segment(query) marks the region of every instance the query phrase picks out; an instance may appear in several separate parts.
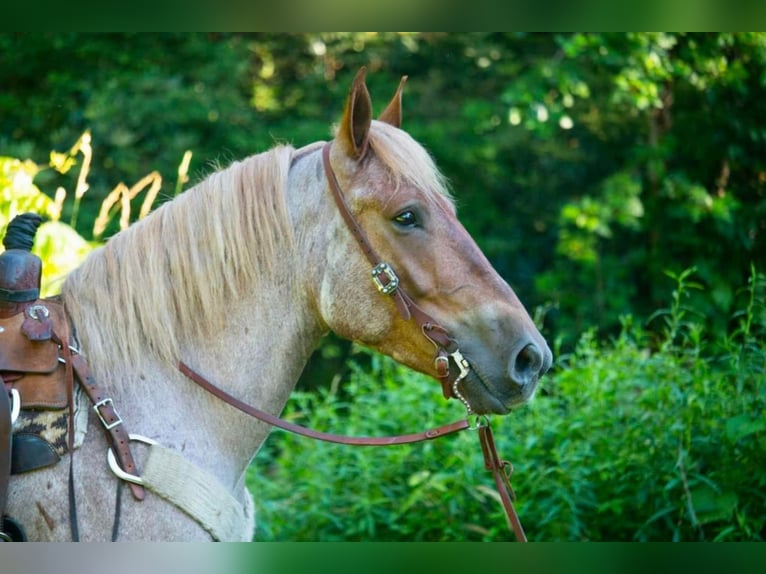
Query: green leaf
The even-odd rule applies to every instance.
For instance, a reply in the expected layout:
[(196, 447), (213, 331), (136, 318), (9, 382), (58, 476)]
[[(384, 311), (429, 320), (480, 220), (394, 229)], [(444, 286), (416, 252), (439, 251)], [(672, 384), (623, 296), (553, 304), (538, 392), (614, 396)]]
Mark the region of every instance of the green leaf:
[(93, 247), (69, 225), (61, 222), (45, 222), (38, 230), (33, 251), (37, 255), (44, 261), (42, 284), (42, 293), (46, 296), (55, 294), (59, 292), (61, 283), (67, 274), (78, 266)]
[(700, 523), (704, 524), (720, 520), (724, 520), (730, 517), (738, 501), (737, 495), (732, 492), (725, 492), (719, 493), (707, 484), (703, 484), (694, 488), (691, 493), (695, 512), (697, 518)]
[(766, 427), (766, 417), (762, 414), (760, 418), (756, 418), (749, 414), (742, 414), (729, 418), (726, 422), (726, 434), (730, 442), (735, 443), (741, 439), (752, 434), (763, 431)]

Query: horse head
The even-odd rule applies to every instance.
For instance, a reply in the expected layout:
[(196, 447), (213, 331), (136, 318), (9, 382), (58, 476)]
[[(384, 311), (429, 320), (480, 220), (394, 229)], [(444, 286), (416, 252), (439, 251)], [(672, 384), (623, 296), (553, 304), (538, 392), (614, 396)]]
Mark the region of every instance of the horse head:
[[(552, 352), (508, 283), (499, 275), (458, 220), (455, 207), (443, 177), (424, 148), (401, 129), (403, 78), (394, 96), (376, 121), (372, 116), (372, 104), (361, 69), (352, 84), (340, 124), (327, 152), (326, 177), (330, 192), (335, 184), (349, 213), (351, 223), (339, 213), (327, 231), (332, 235), (318, 291), (318, 307), (325, 323), (338, 334), (375, 349), (416, 370), (442, 380), (446, 395), (460, 398), (473, 414), (505, 413), (532, 398), (540, 378), (552, 364)], [(370, 276), (370, 266), (378, 258), (387, 265)]]

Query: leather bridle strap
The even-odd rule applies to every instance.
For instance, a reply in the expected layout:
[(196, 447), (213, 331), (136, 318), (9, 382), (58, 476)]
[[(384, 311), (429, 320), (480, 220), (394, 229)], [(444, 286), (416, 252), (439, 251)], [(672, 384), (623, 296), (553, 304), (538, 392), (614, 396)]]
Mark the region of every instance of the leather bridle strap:
[(491, 471), (504, 508), (509, 527), (512, 529), (518, 541), (523, 542), (527, 541), (523, 527), (513, 506), (515, 494), (511, 485), (510, 478), (513, 468), (510, 462), (501, 459), (497, 452), (491, 428), (488, 424), (478, 429), (486, 469)]
[[(54, 339), (61, 347), (67, 368), (71, 368), (79, 381), (82, 389), (93, 404), (93, 408), (101, 423), (111, 447), (115, 453), (122, 469), (129, 474), (139, 474), (137, 466), (130, 449), (129, 434), (111, 399), (97, 384), (90, 372), (88, 365), (81, 354), (72, 352), (68, 342), (68, 337), (63, 338), (59, 337), (54, 333)], [(130, 483), (129, 486), (135, 500), (142, 501), (145, 497), (145, 491), (141, 485)]]
[[(399, 279), (389, 264), (383, 261), (369, 241), (366, 234), (354, 217), (345, 200), (344, 195), (330, 162), (331, 141), (322, 147), (323, 166), (333, 198), (343, 219), (365, 256), (373, 267), (372, 272), (373, 280), (381, 292), (392, 296), (395, 304), (404, 320), (413, 319), (419, 326), (424, 336), (435, 345), (437, 352), (437, 366), (440, 378), (447, 378), (447, 357), (457, 350), (457, 344), (449, 335), (448, 331), (444, 328), (430, 315), (417, 305), (399, 284)], [(445, 396), (452, 396), (448, 391), (449, 387), (445, 385)]]
[(8, 393), (4, 385), (0, 382), (0, 496), (0, 541), (11, 540), (3, 531), (3, 525), (11, 468), (12, 429), (11, 412), (11, 406)]
[(288, 422), (244, 402), (231, 395), (211, 382), (203, 376), (181, 361), (178, 366), (181, 372), (198, 385), (221, 400), (243, 412), (261, 421), (284, 430), (310, 438), (338, 444), (361, 446), (384, 446), (415, 443), (433, 439), (455, 433), (470, 428), (470, 422), (465, 419), (417, 433), (379, 437), (351, 437), (318, 431)]

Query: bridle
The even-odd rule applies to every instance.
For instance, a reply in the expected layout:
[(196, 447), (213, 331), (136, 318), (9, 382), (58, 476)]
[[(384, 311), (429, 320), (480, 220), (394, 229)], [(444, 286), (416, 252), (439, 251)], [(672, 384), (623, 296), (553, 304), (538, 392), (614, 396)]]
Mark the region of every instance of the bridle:
[[(381, 294), (391, 296), (403, 320), (407, 321), (411, 319), (418, 325), (424, 337), (435, 346), (434, 364), (440, 380), (445, 398), (455, 397), (463, 403), (469, 414), (473, 414), (469, 401), (459, 392), (458, 385), (470, 372), (470, 364), (461, 353), (456, 342), (449, 334), (435, 319), (416, 304), (403, 288), (391, 265), (383, 261), (369, 241), (365, 233), (352, 214), (345, 200), (344, 195), (330, 162), (331, 142), (322, 147), (322, 157), (323, 165), (333, 198), (343, 219), (372, 267), (371, 274), (373, 282)], [(457, 366), (460, 372), (450, 381), (450, 358)]]
[[(445, 398), (455, 397), (463, 403), (470, 418), (473, 413), (469, 402), (459, 391), (458, 385), (470, 373), (471, 365), (461, 354), (457, 343), (435, 319), (416, 304), (403, 288), (391, 265), (382, 260), (370, 243), (365, 233), (350, 211), (330, 162), (331, 143), (326, 143), (322, 149), (322, 161), (332, 195), (341, 215), (372, 267), (372, 280), (381, 294), (391, 296), (403, 320), (413, 320), (423, 334), (435, 347), (434, 365), (441, 383)], [(514, 531), (517, 541), (528, 541), (512, 503), (515, 497), (510, 481), (512, 465), (498, 456), (487, 416), (475, 417), (475, 423), (471, 423), (468, 418), (417, 433), (379, 437), (352, 437), (321, 432), (288, 422), (239, 400), (211, 382), (181, 360), (177, 366), (181, 372), (198, 385), (229, 405), (261, 421), (284, 430), (310, 438), (340, 444), (362, 446), (383, 446), (414, 443), (433, 439), (469, 429), (478, 430), (485, 467), (492, 472), (510, 528)], [(451, 373), (450, 360), (457, 366), (457, 372)]]

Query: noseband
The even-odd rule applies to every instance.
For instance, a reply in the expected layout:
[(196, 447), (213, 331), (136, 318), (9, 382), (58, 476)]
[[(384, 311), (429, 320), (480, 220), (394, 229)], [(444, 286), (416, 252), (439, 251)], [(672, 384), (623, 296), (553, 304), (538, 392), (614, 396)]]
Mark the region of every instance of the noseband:
[[(330, 162), (331, 142), (323, 145), (322, 154), (323, 166), (334, 200), (343, 219), (372, 267), (371, 274), (373, 282), (380, 293), (391, 297), (405, 322), (411, 319), (417, 324), (425, 338), (435, 346), (434, 366), (440, 380), (445, 398), (455, 397), (463, 403), (469, 415), (473, 412), (469, 402), (458, 389), (458, 385), (469, 373), (471, 366), (461, 353), (456, 342), (445, 328), (440, 325), (435, 319), (416, 304), (403, 288), (397, 275), (390, 264), (382, 260), (369, 241), (364, 231), (352, 214), (345, 200), (344, 195)], [(450, 358), (457, 367), (458, 372), (452, 377), (450, 370)]]

